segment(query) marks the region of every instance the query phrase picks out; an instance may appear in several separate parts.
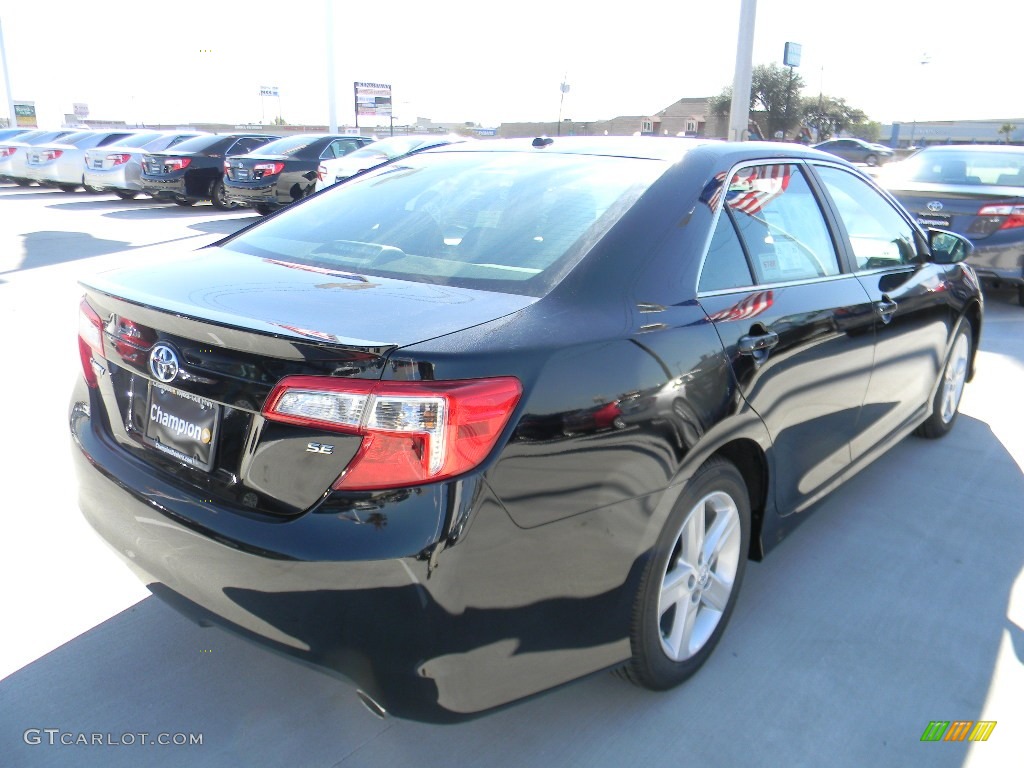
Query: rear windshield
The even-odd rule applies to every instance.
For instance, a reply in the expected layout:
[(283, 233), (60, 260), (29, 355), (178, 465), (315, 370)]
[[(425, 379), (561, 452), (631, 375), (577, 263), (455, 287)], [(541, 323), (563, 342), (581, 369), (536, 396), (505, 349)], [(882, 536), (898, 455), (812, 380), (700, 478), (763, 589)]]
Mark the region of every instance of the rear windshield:
[(66, 136), (59, 139), (59, 143), (67, 144), (77, 146), (88, 141), (88, 140), (101, 135), (101, 132), (91, 132), (91, 131)]
[(979, 185), (1024, 187), (1024, 152), (974, 151), (933, 151), (923, 150), (904, 161), (892, 169), (894, 176), (907, 181), (961, 185)]
[(163, 138), (164, 134), (157, 132), (149, 132), (147, 133), (139, 133), (124, 137), (118, 140), (109, 146), (123, 146), (144, 148), (149, 144), (154, 143), (159, 139)]
[(265, 144), (259, 148), (259, 154), (293, 155), (323, 137), (315, 135), (299, 135), (278, 139)]
[(661, 160), (573, 155), (442, 151), (411, 156), (380, 170), (332, 188), (288, 212), (249, 229), (222, 244), (227, 249), (262, 257), (337, 271), (538, 296), (548, 292), (666, 168)]
[(191, 138), (173, 146), (175, 151), (188, 152), (202, 152), (212, 147), (218, 143), (228, 141), (229, 137), (217, 135), (204, 135)]

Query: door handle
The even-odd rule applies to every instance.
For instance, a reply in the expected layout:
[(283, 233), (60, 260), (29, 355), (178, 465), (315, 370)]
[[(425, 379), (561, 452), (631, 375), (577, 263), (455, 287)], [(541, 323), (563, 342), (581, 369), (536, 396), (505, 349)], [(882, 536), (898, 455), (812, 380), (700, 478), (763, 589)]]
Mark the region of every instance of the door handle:
[(874, 308), (876, 312), (885, 324), (888, 324), (892, 319), (898, 308), (898, 303), (887, 296), (883, 295), (882, 299), (874, 303)]
[(738, 341), (738, 349), (740, 354), (751, 355), (758, 357), (762, 357), (766, 356), (767, 351), (775, 346), (779, 343), (779, 337), (777, 333), (770, 331), (765, 331), (767, 332), (755, 335), (748, 335), (741, 337)]

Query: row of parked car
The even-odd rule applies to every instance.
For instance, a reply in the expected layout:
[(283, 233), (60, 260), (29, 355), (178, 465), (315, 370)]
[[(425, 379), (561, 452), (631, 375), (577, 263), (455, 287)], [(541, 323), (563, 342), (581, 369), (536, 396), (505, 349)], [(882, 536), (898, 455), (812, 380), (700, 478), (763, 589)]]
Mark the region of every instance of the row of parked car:
[(245, 204), (265, 215), (346, 178), (386, 162), (429, 148), (466, 139), (448, 135), (419, 135), (392, 137), (376, 141), (371, 137), (330, 134), (267, 135), (260, 133), (213, 134), (194, 131), (102, 130), (25, 131), (14, 129), (0, 132), (0, 176), (21, 185), (36, 183), (72, 192), (82, 187), (94, 193), (110, 192), (129, 200), (143, 193), (187, 207), (208, 199), (216, 208), (231, 209)]

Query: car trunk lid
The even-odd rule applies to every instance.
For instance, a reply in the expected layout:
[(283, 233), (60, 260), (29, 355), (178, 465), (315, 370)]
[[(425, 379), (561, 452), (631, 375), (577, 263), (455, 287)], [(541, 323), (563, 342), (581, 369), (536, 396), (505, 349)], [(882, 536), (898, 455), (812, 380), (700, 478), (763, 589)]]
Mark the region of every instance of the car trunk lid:
[(948, 230), (962, 234), (973, 240), (982, 240), (1011, 223), (1010, 217), (1024, 212), (1013, 210), (1024, 205), (1024, 189), (1004, 186), (975, 186), (923, 184), (907, 183), (906, 187), (891, 192), (922, 226)]
[(423, 284), (319, 269), (207, 247), (191, 258), (96, 276), (84, 281), (87, 305), (98, 315), (102, 352), (86, 363), (96, 374), (97, 387), (113, 440), (150, 466), (222, 503), (271, 515), (294, 515), (314, 505), (330, 488), (360, 447), (360, 436), (267, 421), (260, 413), (275, 385), (288, 376), (379, 379), (392, 349), (466, 328), (517, 311), (537, 299), (460, 288)]

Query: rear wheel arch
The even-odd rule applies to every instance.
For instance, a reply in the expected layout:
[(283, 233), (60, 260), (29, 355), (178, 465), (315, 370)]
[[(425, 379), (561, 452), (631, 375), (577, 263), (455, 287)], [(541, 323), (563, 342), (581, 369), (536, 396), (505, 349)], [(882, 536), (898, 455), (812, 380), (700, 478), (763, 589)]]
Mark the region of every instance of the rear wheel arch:
[(975, 363), (978, 351), (980, 347), (980, 338), (982, 326), (982, 310), (980, 302), (972, 301), (965, 310), (964, 315), (970, 324), (971, 330), (971, 354), (970, 365), (968, 371), (967, 382), (973, 380), (975, 372)]
[(744, 439), (737, 439), (718, 448), (713, 455), (724, 459), (734, 465), (743, 477), (748, 491), (751, 515), (750, 545), (748, 555), (749, 559), (762, 560), (761, 536), (768, 497), (769, 474), (767, 457), (761, 447), (754, 440)]

